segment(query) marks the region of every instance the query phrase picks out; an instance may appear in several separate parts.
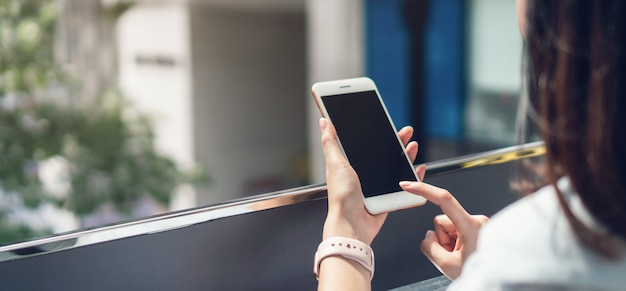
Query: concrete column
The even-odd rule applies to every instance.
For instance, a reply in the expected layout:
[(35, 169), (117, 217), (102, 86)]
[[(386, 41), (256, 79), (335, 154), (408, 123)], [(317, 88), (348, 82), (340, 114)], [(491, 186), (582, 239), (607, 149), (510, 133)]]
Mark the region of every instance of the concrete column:
[[(308, 74), (309, 86), (315, 82), (329, 80), (363, 76), (365, 72), (365, 62), (364, 21), (363, 0), (307, 0), (306, 10), (308, 25)], [(307, 94), (309, 119), (309, 153), (311, 172), (311, 182), (318, 183), (325, 181), (325, 166), (321, 148), (318, 121), (321, 116), (309, 92)]]
[[(119, 19), (117, 29), (119, 80), (119, 85), (125, 95), (141, 113), (150, 115), (153, 119), (155, 134), (155, 143), (158, 150), (172, 158), (183, 167), (189, 167), (197, 162), (194, 154), (196, 139), (192, 131), (193, 125), (193, 115), (191, 61), (191, 42), (188, 7), (183, 3), (147, 3), (139, 4), (128, 11)], [(196, 206), (196, 194), (191, 186), (182, 186), (173, 196), (171, 205), (172, 211)]]

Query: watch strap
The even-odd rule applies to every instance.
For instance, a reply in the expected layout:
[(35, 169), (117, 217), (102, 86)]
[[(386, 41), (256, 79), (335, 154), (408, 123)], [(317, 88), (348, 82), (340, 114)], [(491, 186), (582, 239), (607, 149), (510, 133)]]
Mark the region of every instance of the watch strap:
[(370, 279), (373, 278), (374, 272), (374, 253), (370, 246), (358, 240), (344, 237), (331, 237), (321, 242), (318, 247), (316, 254), (315, 252), (314, 271), (316, 278), (319, 276), (319, 271), (321, 263), (325, 258), (333, 256), (340, 256), (357, 262), (370, 272)]

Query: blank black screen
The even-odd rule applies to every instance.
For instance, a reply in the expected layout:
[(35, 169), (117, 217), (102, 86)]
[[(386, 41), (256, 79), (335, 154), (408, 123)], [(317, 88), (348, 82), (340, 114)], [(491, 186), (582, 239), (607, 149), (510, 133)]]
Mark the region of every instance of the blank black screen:
[(414, 181), (415, 177), (412, 166), (408, 163), (403, 149), (399, 142), (375, 91), (360, 92), (328, 96), (322, 96), (322, 100), (330, 118), (337, 131), (338, 136), (348, 160), (359, 176), (364, 195), (368, 197), (401, 191), (398, 182), (408, 180)]

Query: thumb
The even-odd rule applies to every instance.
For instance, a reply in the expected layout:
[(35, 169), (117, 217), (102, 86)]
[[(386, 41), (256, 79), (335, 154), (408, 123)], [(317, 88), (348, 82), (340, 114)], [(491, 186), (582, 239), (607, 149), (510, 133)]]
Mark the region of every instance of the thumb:
[(455, 266), (455, 263), (459, 261), (454, 258), (457, 254), (447, 250), (440, 244), (438, 239), (434, 231), (428, 230), (423, 241), (420, 246), (422, 252), (433, 264), (441, 273), (447, 276), (452, 279), (454, 279), (459, 276), (460, 272), (460, 266)]
[(428, 230), (426, 233), (425, 237), (420, 246), (420, 248), (424, 255), (435, 264), (438, 265), (437, 262), (441, 260), (441, 258), (446, 256), (449, 252), (441, 245), (434, 231)]

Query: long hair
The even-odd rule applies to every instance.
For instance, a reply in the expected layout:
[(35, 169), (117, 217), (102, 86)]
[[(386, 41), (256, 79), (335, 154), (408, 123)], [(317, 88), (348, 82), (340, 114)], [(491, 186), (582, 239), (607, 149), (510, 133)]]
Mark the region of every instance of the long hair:
[[(605, 257), (616, 258), (621, 255), (620, 240), (626, 240), (626, 129), (626, 75), (626, 0), (550, 0), (527, 0), (526, 54), (526, 83), (529, 99), (528, 106), (535, 112), (534, 121), (540, 134), (546, 145), (547, 155), (546, 178), (556, 189), (560, 204), (572, 227), (581, 242)], [(568, 177), (586, 208), (606, 229), (593, 229), (574, 216), (556, 185), (556, 181), (563, 176)]]

